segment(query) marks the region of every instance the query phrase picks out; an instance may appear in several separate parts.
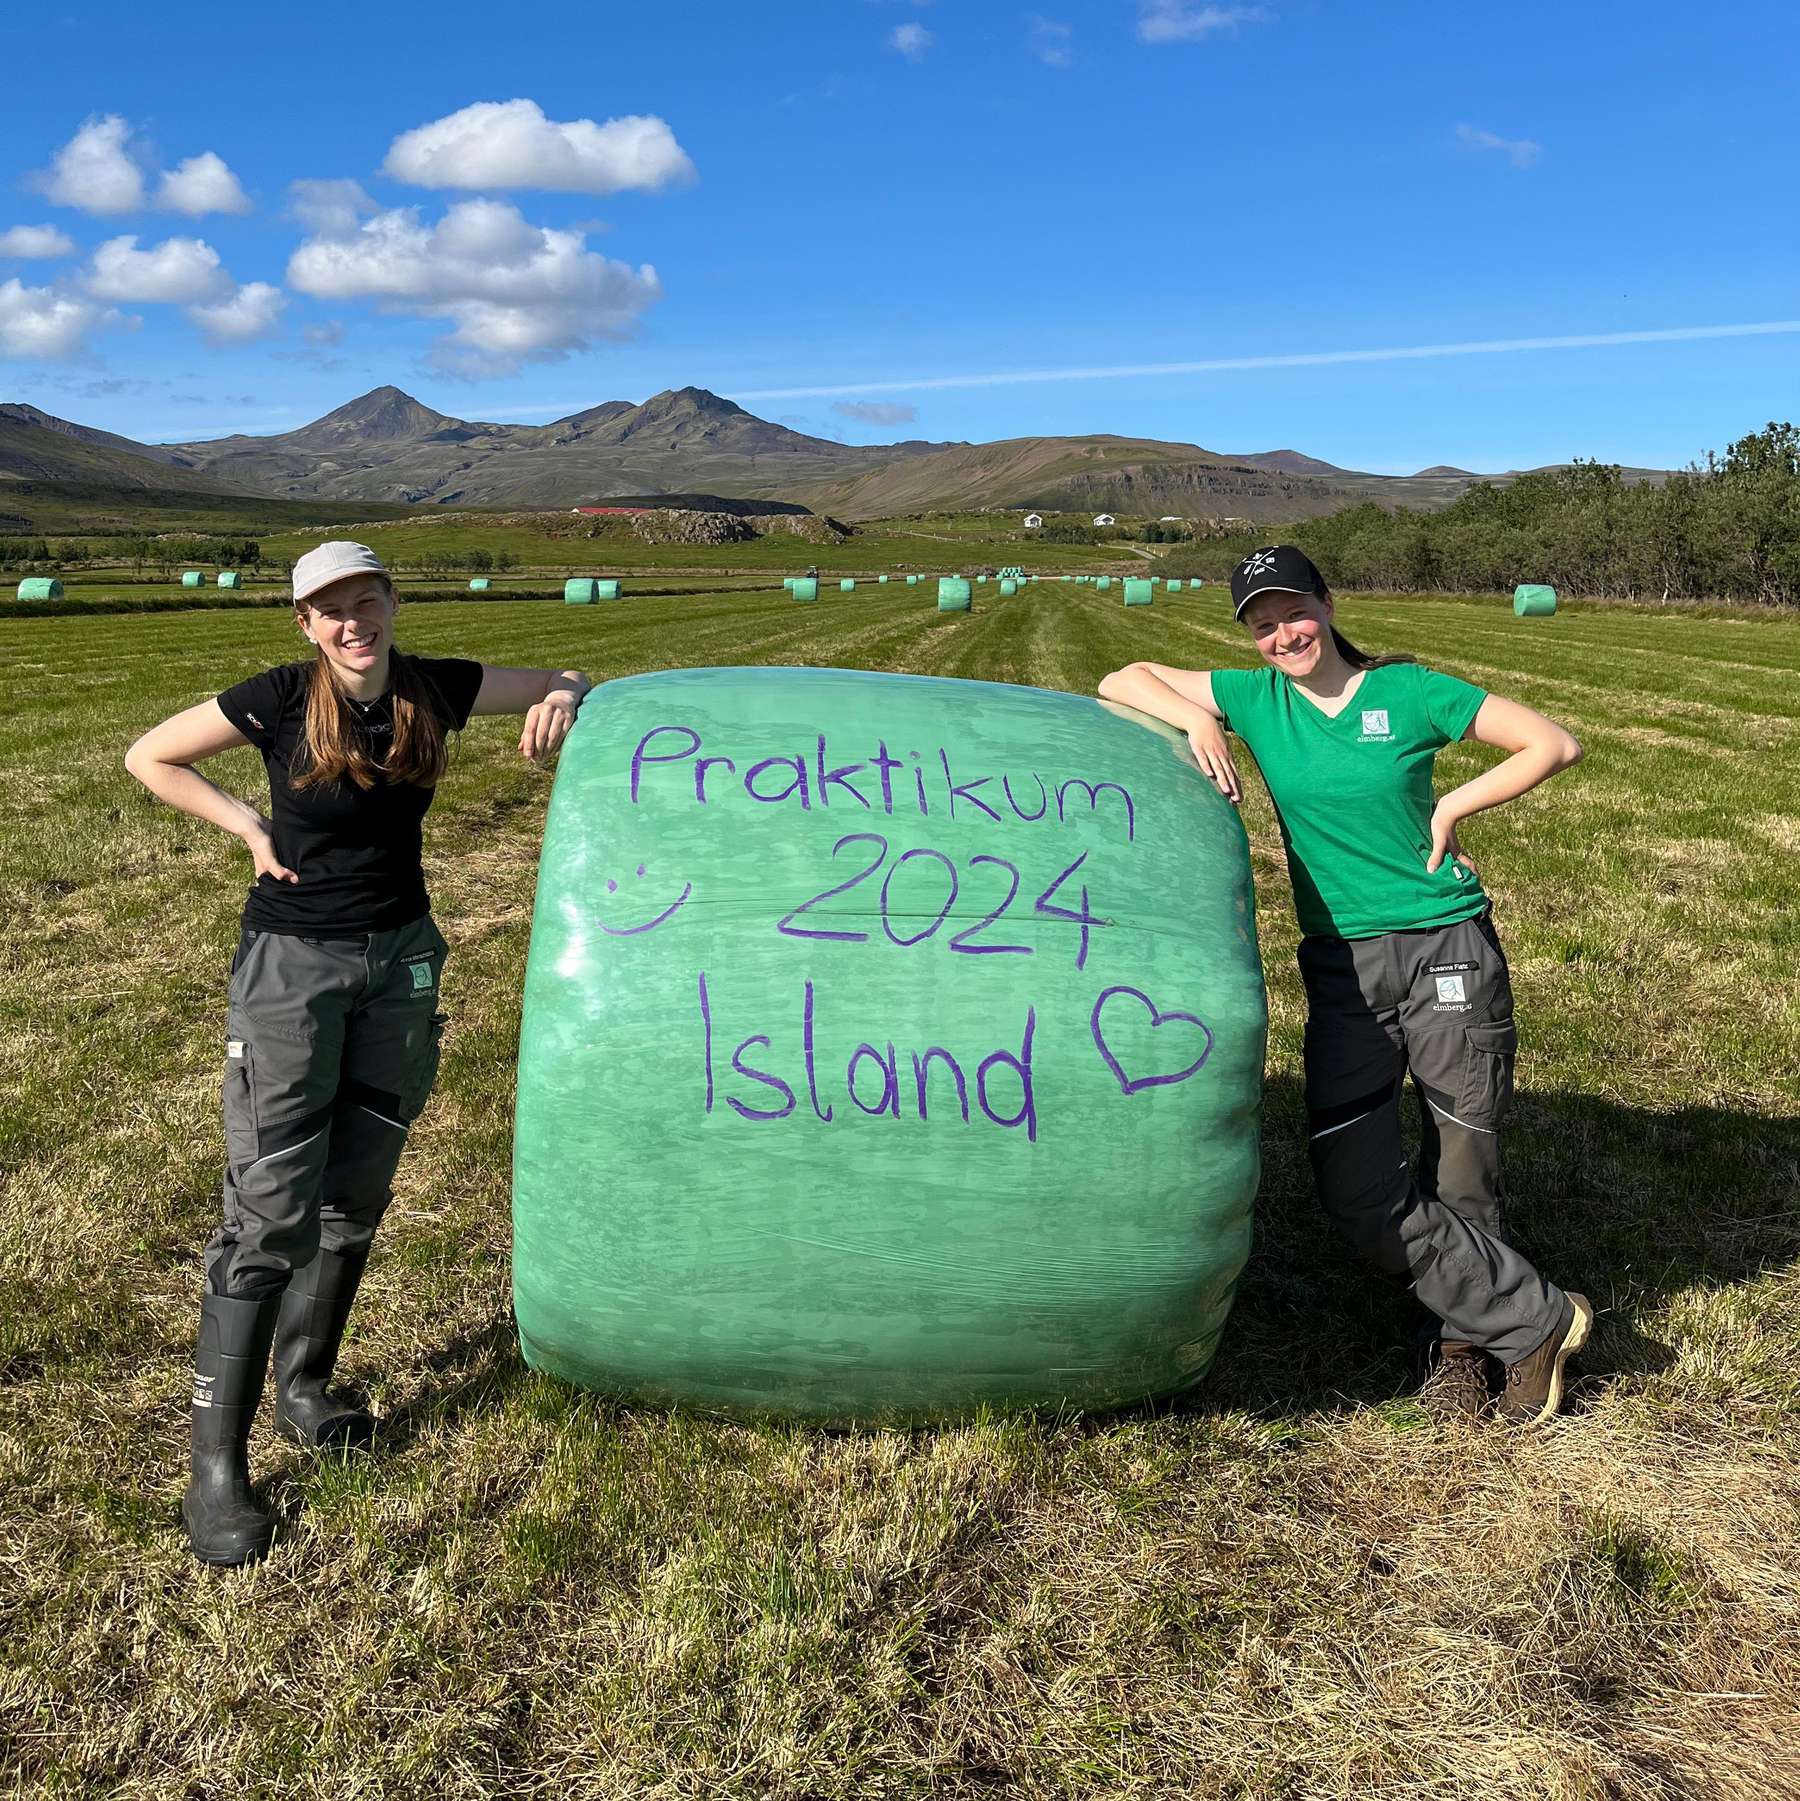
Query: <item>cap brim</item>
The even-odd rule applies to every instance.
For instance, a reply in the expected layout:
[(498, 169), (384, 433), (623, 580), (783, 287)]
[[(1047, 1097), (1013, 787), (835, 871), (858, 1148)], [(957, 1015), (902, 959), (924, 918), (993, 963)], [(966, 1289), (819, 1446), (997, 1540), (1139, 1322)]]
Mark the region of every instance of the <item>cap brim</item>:
[(392, 575), (384, 568), (370, 568), (358, 567), (331, 572), (311, 581), (304, 587), (296, 585), (293, 591), (293, 603), (298, 605), (330, 587), (359, 576), (374, 576), (392, 586)]
[(1295, 588), (1279, 584), (1266, 584), (1253, 590), (1236, 603), (1234, 610), (1234, 618), (1241, 618), (1242, 611), (1254, 599), (1265, 593), (1276, 592), (1303, 594), (1316, 594), (1317, 590), (1308, 588)]

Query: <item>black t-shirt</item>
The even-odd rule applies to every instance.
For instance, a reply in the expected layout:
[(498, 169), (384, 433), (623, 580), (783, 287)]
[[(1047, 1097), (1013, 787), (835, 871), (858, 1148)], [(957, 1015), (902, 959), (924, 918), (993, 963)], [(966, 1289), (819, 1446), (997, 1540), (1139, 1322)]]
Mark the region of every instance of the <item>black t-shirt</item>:
[[(436, 789), (380, 778), (366, 791), (347, 779), (298, 791), (289, 784), (290, 763), (302, 739), (310, 663), (293, 663), (268, 670), (231, 687), (216, 698), (227, 719), (261, 752), (270, 781), (272, 833), (276, 857), (300, 879), (295, 884), (260, 875), (251, 887), (242, 917), (244, 928), (281, 934), (330, 936), (397, 929), (424, 916), (431, 908), (422, 870), (422, 822)], [(483, 665), (470, 659), (409, 657), (407, 662), (421, 674), (433, 712), (447, 731), (464, 727), (481, 685)], [(382, 761), (393, 739), (392, 688), (374, 702), (349, 701), (355, 728), (373, 760)]]

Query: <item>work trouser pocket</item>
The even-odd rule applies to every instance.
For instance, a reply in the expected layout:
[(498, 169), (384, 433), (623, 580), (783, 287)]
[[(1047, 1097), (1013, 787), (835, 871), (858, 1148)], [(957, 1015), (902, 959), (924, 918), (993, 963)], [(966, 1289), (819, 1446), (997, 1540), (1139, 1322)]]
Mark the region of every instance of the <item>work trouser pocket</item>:
[(246, 1039), (227, 1039), (222, 1090), (224, 1126), (228, 1163), (239, 1167), (254, 1161), (258, 1155), (259, 1134), (255, 1077), (255, 1054), (253, 1045)]
[(1516, 1020), (1509, 1018), (1469, 1023), (1464, 1026), (1465, 1048), (1462, 1081), (1457, 1112), (1462, 1122), (1490, 1130), (1498, 1129), (1510, 1105), (1513, 1091), (1513, 1072), (1517, 1046)]
[(434, 1088), (441, 1062), (443, 1033), (447, 1024), (447, 1015), (433, 1012), (401, 1098), (405, 1123), (410, 1126), (421, 1114)]

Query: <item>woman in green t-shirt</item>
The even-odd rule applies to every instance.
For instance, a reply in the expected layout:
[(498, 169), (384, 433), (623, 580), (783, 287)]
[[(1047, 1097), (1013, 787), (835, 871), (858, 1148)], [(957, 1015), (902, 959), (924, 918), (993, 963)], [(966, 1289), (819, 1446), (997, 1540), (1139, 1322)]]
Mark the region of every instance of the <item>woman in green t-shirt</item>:
[[(1550, 1284), (1502, 1236), (1499, 1132), (1511, 1095), (1516, 1033), (1507, 965), (1478, 875), (1456, 840), (1458, 822), (1512, 800), (1581, 758), (1573, 736), (1537, 712), (1406, 658), (1367, 656), (1335, 629), (1333, 599), (1312, 561), (1291, 545), (1258, 549), (1232, 573), (1232, 605), (1264, 659), (1260, 670), (1190, 671), (1139, 661), (1104, 678), (1099, 693), (1184, 729), (1203, 772), (1235, 803), (1242, 792), (1225, 731), (1236, 731), (1255, 755), (1277, 812), (1300, 924), (1299, 962), (1308, 1000), (1304, 1060), (1311, 1157), (1321, 1201), (1344, 1237), (1384, 1273), (1406, 1283), (1437, 1319), (1424, 1395), (1435, 1412), (1527, 1424), (1551, 1418), (1561, 1404), (1566, 1362), (1592, 1328), (1591, 1304)], [(1510, 752), (1508, 759), (1441, 798), (1434, 798), (1433, 763), (1441, 746), (1467, 738)], [(1409, 1074), (1419, 1095), (1422, 1133), (1416, 1170), (1409, 1170), (1400, 1126), (1400, 1091)]]

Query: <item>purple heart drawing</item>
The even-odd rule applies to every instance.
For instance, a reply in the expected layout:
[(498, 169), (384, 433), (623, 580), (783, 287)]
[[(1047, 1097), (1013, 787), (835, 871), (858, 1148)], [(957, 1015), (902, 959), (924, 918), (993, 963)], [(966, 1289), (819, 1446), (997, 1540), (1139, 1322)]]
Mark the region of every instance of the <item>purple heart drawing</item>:
[[(1142, 1089), (1181, 1082), (1198, 1072), (1206, 1062), (1214, 1043), (1212, 1032), (1198, 1016), (1184, 1011), (1160, 1011), (1147, 995), (1132, 987), (1120, 985), (1103, 990), (1095, 1003), (1090, 1021), (1093, 1040), (1107, 1066), (1119, 1083), (1123, 1094), (1129, 1095)], [(1107, 1003), (1119, 997), (1129, 997), (1149, 1012), (1152, 1030), (1174, 1022), (1197, 1027), (1205, 1037), (1197, 1058), (1173, 1073), (1129, 1078), (1106, 1041), (1102, 1026), (1102, 1013)]]

